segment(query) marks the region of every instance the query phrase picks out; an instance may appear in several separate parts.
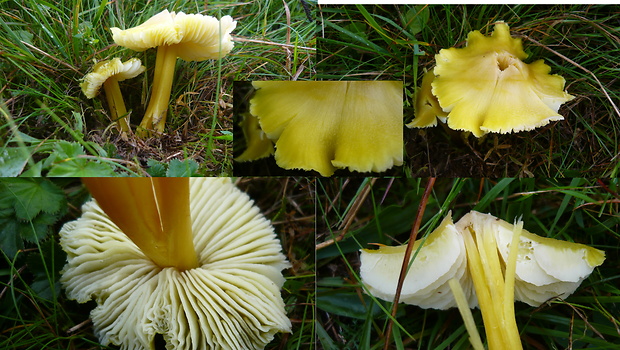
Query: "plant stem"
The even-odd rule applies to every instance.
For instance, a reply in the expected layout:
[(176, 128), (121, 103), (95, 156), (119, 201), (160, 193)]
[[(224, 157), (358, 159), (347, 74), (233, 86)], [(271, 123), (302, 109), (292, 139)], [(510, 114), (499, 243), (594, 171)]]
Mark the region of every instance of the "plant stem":
[(144, 116), (137, 131), (138, 137), (147, 137), (151, 135), (151, 131), (158, 133), (162, 133), (164, 129), (171, 92), (175, 70), (177, 55), (175, 45), (168, 46), (164, 45), (159, 47), (157, 53), (152, 91), (148, 106)]

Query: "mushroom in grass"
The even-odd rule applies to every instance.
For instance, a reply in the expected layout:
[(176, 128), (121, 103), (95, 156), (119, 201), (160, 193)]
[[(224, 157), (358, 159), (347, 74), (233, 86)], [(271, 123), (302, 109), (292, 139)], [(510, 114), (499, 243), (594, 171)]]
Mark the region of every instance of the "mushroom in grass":
[[(481, 310), (490, 349), (522, 349), (514, 312), (514, 301), (519, 300), (536, 307), (553, 297), (567, 298), (591, 274), (594, 268), (602, 264), (605, 258), (605, 252), (585, 245), (537, 236), (523, 229), (522, 220), (513, 225), (490, 215), (472, 211), (453, 224), (449, 213), (438, 228), (425, 238), (416, 241), (413, 250), (417, 252), (412, 261), (402, 288), (401, 301), (422, 307), (442, 309), (457, 306), (463, 317), (475, 349), (482, 349), (482, 344), (469, 309), (477, 305)], [(398, 277), (406, 249), (399, 247), (384, 247), (374, 251), (363, 249), (360, 258), (361, 262), (360, 275), (368, 292), (379, 298), (390, 301), (394, 299)]]
[[(495, 24), (492, 36), (486, 36), (477, 31), (473, 31), (468, 34), (466, 47), (443, 49), (436, 56), (436, 65), (433, 71), (435, 77), (432, 82), (432, 93), (437, 99), (442, 109), (447, 115), (448, 126), (452, 129), (470, 131), (478, 138), (489, 132), (506, 133), (530, 130), (564, 118), (558, 112), (559, 106), (575, 97), (564, 91), (565, 79), (557, 74), (549, 74), (552, 69), (541, 60), (528, 64), (522, 61), (529, 56), (523, 49), (521, 39), (511, 37), (509, 26), (502, 22)], [(421, 113), (408, 126), (424, 127), (432, 125), (433, 121)], [(425, 98), (422, 93), (418, 98)]]
[(82, 302), (95, 299), (97, 306), (91, 313), (95, 332), (102, 344), (120, 345), (121, 349), (153, 349), (155, 334), (162, 334), (168, 349), (262, 349), (273, 337), (276, 332), (290, 332), (291, 324), (286, 316), (280, 290), (284, 282), (281, 270), (289, 266), (272, 227), (245, 193), (236, 188), (228, 178), (165, 178), (161, 179), (139, 178), (91, 178), (84, 180), (95, 199), (84, 204), (81, 218), (64, 225), (60, 233), (60, 242), (67, 255), (68, 261), (62, 272), (61, 282), (69, 298)]
[(94, 66), (92, 71), (86, 75), (80, 85), (84, 94), (90, 99), (95, 97), (99, 92), (101, 86), (103, 85), (105, 92), (112, 120), (118, 123), (121, 132), (125, 133), (130, 130), (128, 116), (123, 97), (118, 82), (128, 79), (133, 78), (142, 73), (145, 69), (140, 60), (136, 58), (132, 58), (123, 63), (120, 58), (112, 58), (114, 59), (101, 61)]
[(250, 102), (250, 113), (258, 117), (260, 126), (270, 140), (275, 142), (275, 158), (278, 165), (285, 169), (315, 170), (323, 176), (331, 176), (337, 168), (347, 168), (352, 171), (365, 172), (381, 172), (403, 163), (403, 136), (402, 81), (254, 81), (253, 85), (257, 90)]
[(186, 14), (182, 12), (176, 13), (165, 10), (155, 15), (139, 26), (124, 30), (115, 27), (111, 29), (114, 41), (119, 45), (138, 51), (143, 51), (157, 46), (157, 56), (150, 100), (146, 111), (137, 133), (141, 137), (149, 136), (151, 131), (159, 133), (163, 132), (169, 103), (177, 57), (187, 61), (201, 61), (209, 59), (220, 59), (229, 53), (233, 47), (232, 39), (230, 33), (236, 28), (236, 22), (229, 16), (225, 16), (218, 20), (214, 17), (197, 14)]

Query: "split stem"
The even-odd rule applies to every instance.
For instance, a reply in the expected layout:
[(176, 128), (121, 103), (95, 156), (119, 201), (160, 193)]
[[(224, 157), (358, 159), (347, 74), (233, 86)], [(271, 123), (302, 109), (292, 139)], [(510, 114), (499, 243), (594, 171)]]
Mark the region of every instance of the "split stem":
[(467, 228), (463, 234), (468, 260), (468, 266), (474, 283), (474, 287), (485, 326), (485, 331), (490, 350), (496, 343), (501, 343), (501, 339), (498, 339), (497, 329), (493, 326), (497, 324), (497, 316), (494, 312), (490, 290), (487, 285), (487, 276), (483, 266), (482, 259), (472, 235)]
[(496, 241), (495, 234), (496, 227), (490, 222), (485, 222), (480, 232), (473, 232), (471, 227), (464, 230), (463, 236), (468, 258), (469, 271), (472, 277), (476, 293), (484, 322), (488, 345), (490, 350), (503, 349), (522, 349), (514, 312), (514, 284), (519, 237), (521, 233), (522, 223), (517, 224), (513, 232), (513, 239), (510, 247), (509, 258), (506, 264), (506, 269), (503, 273)]

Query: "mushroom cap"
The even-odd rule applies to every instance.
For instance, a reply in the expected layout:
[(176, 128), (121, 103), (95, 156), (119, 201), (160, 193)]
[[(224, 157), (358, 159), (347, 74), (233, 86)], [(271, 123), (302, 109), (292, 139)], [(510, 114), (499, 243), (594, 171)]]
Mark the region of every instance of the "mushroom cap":
[(92, 71), (85, 76), (83, 81), (80, 85), (84, 94), (89, 98), (94, 98), (99, 92), (100, 88), (109, 78), (114, 77), (117, 81), (121, 81), (135, 77), (145, 71), (145, 67), (141, 63), (140, 59), (136, 58), (132, 58), (123, 63), (120, 58), (112, 58), (114, 59), (101, 61), (95, 64)]
[[(437, 228), (428, 236), (420, 249), (423, 239), (417, 240), (414, 244), (412, 255), (419, 249), (410, 266), (401, 291), (401, 302), (427, 308), (445, 309), (457, 306), (448, 282), (453, 278), (459, 280), (471, 309), (479, 304), (473, 286), (473, 281), (468, 263), (465, 245), (462, 233), (469, 229), (478, 241), (488, 234), (494, 235), (500, 258), (505, 266), (507, 262), (514, 230), (514, 225), (488, 214), (472, 211), (453, 224), (450, 212)], [(515, 275), (515, 299), (537, 307), (551, 298), (559, 296), (565, 298), (574, 292), (582, 282), (590, 275), (594, 268), (602, 264), (605, 258), (605, 252), (586, 245), (542, 237), (521, 229), (521, 233)], [(393, 301), (407, 245), (393, 247), (383, 246), (376, 250), (362, 249), (360, 257), (360, 276), (369, 293), (383, 300)]]
[(183, 271), (172, 267), (162, 268), (155, 265), (108, 217), (92, 199), (83, 206), (83, 214), (78, 220), (65, 224), (60, 233), (60, 242), (67, 255), (68, 261), (62, 272), (61, 282), (69, 298), (82, 302), (94, 299), (98, 305), (91, 313), (95, 332), (102, 344), (117, 344), (123, 349), (153, 349), (154, 334), (162, 334), (168, 348), (181, 349), (262, 349), (273, 337), (276, 332), (290, 332), (291, 324), (286, 316), (280, 290), (284, 282), (281, 270), (289, 266), (272, 227), (245, 193), (236, 188), (228, 178), (190, 179), (190, 206), (194, 244), (201, 267)]
[[(475, 307), (475, 295), (472, 290), (472, 285), (467, 268), (467, 258), (462, 237), (453, 224), (450, 213), (436, 229), (424, 239), (419, 239), (414, 242), (411, 265), (403, 284), (400, 301), (404, 303), (416, 305), (425, 308), (446, 309), (457, 306), (451, 292), (448, 281), (453, 278), (457, 279), (463, 287), (466, 297), (471, 307)], [(393, 301), (407, 245), (395, 246), (384, 246), (376, 250), (362, 249), (360, 257), (361, 264), (360, 275), (364, 284), (372, 295), (387, 301)], [(414, 254), (419, 249), (418, 253), (414, 258)]]
[(448, 113), (448, 126), (453, 129), (471, 131), (477, 138), (489, 132), (507, 133), (528, 130), (545, 125), (552, 121), (564, 119), (557, 113), (561, 104), (575, 98), (564, 91), (565, 80), (562, 76), (549, 74), (551, 68), (541, 60), (528, 64), (521, 61), (529, 56), (523, 51), (521, 40), (510, 36), (508, 24), (501, 22), (495, 25), (492, 35), (488, 37), (477, 31), (469, 32), (467, 40), (467, 47), (443, 49), (436, 56), (435, 78), (432, 84), (432, 93), (436, 96), (443, 111)]
[(265, 134), (261, 129), (257, 117), (256, 117), (250, 113), (244, 113), (242, 122), (240, 123), (246, 142), (246, 149), (242, 154), (235, 158), (236, 161), (242, 162), (260, 159), (268, 156), (274, 153), (273, 143)]
[(250, 113), (258, 117), (261, 128), (276, 145), (275, 158), (278, 166), (287, 169), (317, 170), (322, 176), (331, 176), (337, 168), (347, 168), (352, 171), (367, 172), (382, 172), (396, 165), (401, 165), (403, 160), (403, 139), (402, 82), (392, 81), (263, 81), (252, 83), (258, 90), (250, 102)]
[(417, 88), (414, 97), (415, 101), (414, 108), (415, 118), (406, 126), (410, 128), (416, 127), (423, 128), (437, 125), (437, 119), (439, 119), (445, 123), (448, 113), (444, 112), (439, 104), (439, 102), (436, 97), (432, 94), (432, 83), (436, 77), (431, 69), (430, 71), (426, 72), (422, 80), (421, 87)]
[(236, 23), (231, 16), (225, 16), (218, 20), (214, 17), (198, 14), (186, 14), (182, 12), (177, 13), (164, 10), (149, 19), (139, 26), (124, 30), (114, 27), (110, 29), (113, 35), (113, 40), (119, 45), (138, 51), (143, 51), (149, 48), (166, 45), (175, 46), (177, 56), (186, 61), (200, 61), (208, 59), (218, 59), (223, 57), (231, 51), (234, 45), (230, 34), (236, 27)]
[[(594, 268), (602, 264), (605, 258), (605, 252), (586, 245), (538, 236), (522, 229), (521, 233), (515, 275), (515, 299), (525, 302), (532, 306), (538, 306), (553, 297), (559, 296), (564, 298), (573, 293), (576, 289), (592, 272)], [(459, 231), (471, 227), (478, 236), (485, 230), (490, 230), (495, 237), (501, 257), (505, 262), (507, 261), (513, 234), (514, 225), (488, 214), (472, 211), (458, 221), (455, 225)]]

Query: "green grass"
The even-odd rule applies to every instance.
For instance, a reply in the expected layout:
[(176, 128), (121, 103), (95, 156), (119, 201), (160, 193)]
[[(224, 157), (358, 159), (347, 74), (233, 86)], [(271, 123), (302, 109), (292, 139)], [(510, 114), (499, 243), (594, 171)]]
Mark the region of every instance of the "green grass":
[[(58, 242), (58, 232), (63, 224), (79, 217), (81, 204), (89, 198), (86, 190), (78, 180), (74, 179), (5, 179), (0, 181), (0, 349), (119, 349), (114, 346), (102, 347), (93, 333), (92, 324), (89, 320), (89, 313), (96, 305), (94, 301), (82, 304), (67, 299), (59, 283), (60, 272), (66, 262), (66, 256)], [(237, 179), (237, 185), (251, 196), (267, 218), (271, 220), (276, 232), (282, 243), (284, 253), (293, 266), (283, 272), (286, 279), (282, 292), (287, 312), (293, 326), (291, 334), (278, 334), (265, 349), (310, 349), (314, 338), (314, 280), (314, 180), (300, 178), (299, 179)], [(12, 187), (13, 191), (6, 192), (5, 183), (15, 181), (22, 185)], [(27, 214), (30, 220), (22, 219)], [(25, 212), (18, 208), (28, 208)]]
[[(553, 300), (535, 309), (519, 302), (515, 303), (517, 323), (525, 349), (612, 348), (620, 341), (619, 326), (620, 296), (618, 267), (620, 252), (620, 217), (618, 192), (620, 183), (617, 179), (600, 181), (580, 179), (553, 180), (517, 179), (506, 178), (501, 180), (461, 179), (438, 179), (426, 207), (418, 238), (430, 233), (450, 209), (455, 221), (471, 210), (489, 213), (510, 222), (522, 215), (525, 229), (542, 236), (588, 244), (606, 252), (606, 260), (567, 300)], [(427, 180), (409, 179), (332, 179), (317, 181), (317, 305), (318, 309), (317, 330), (320, 344), (326, 349), (382, 349), (386, 341), (397, 349), (468, 349), (470, 345), (461, 317), (456, 309), (441, 311), (400, 304), (396, 318), (392, 338), (385, 340), (385, 333), (392, 304), (366, 295), (359, 279), (359, 249), (369, 247), (369, 243), (396, 245), (407, 241)], [(481, 313), (476, 309), (473, 314), (480, 331), (483, 335)], [(360, 194), (374, 181), (365, 200)]]
[(542, 6), (528, 5), (479, 5), (473, 6), (433, 5), (387, 6), (351, 6), (323, 7), (320, 12), (320, 34), (317, 40), (317, 70), (319, 79), (402, 79), (406, 85), (405, 122), (413, 118), (413, 92), (425, 71), (433, 68), (435, 55), (443, 48), (463, 47), (468, 33), (475, 29), (487, 34), (492, 31), (494, 22), (502, 20), (510, 24), (512, 36), (522, 38), (525, 51), (530, 55), (526, 62), (542, 59), (552, 68), (551, 73), (563, 76), (566, 80), (566, 90), (577, 98), (561, 106), (560, 113), (566, 119), (532, 131), (513, 134), (491, 134), (481, 139), (438, 127), (405, 130), (406, 173), (413, 177), (436, 176), (483, 176), (498, 177), (509, 176), (616, 177), (620, 168), (620, 161), (617, 156), (620, 145), (620, 85), (616, 77), (620, 69), (620, 42), (617, 33), (618, 8), (613, 6), (567, 5)]
[[(231, 131), (232, 81), (239, 80), (310, 78), (314, 76), (313, 54), (315, 24), (307, 18), (302, 6), (296, 1), (287, 1), (289, 16), (280, 0), (243, 2), (211, 1), (204, 7), (193, 1), (145, 1), (127, 2), (73, 1), (63, 0), (56, 2), (25, 0), (0, 1), (0, 27), (3, 33), (0, 43), (0, 108), (3, 121), (0, 125), (0, 157), (7, 166), (2, 169), (2, 176), (40, 176), (52, 172), (52, 176), (108, 176), (112, 174), (148, 175), (148, 160), (167, 164), (171, 159), (194, 161), (200, 165), (195, 174), (202, 175), (232, 175), (232, 136)], [(238, 23), (234, 31), (235, 49), (221, 61), (177, 62), (168, 118), (164, 136), (143, 141), (130, 135), (128, 140), (121, 139), (109, 119), (107, 105), (102, 95), (90, 100), (83, 95), (79, 86), (80, 80), (91, 68), (96, 60), (139, 57), (148, 69), (145, 75), (120, 83), (134, 128), (139, 124), (147, 103), (152, 79), (155, 54), (153, 49), (139, 53), (114, 45), (109, 27), (127, 28), (138, 25), (164, 9), (217, 16), (232, 15)], [(78, 145), (78, 150), (68, 155), (58, 149), (63, 141)], [(57, 165), (75, 160), (79, 163), (57, 169)]]

